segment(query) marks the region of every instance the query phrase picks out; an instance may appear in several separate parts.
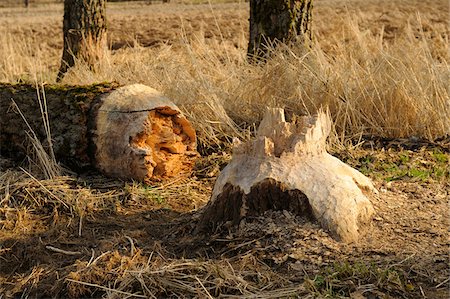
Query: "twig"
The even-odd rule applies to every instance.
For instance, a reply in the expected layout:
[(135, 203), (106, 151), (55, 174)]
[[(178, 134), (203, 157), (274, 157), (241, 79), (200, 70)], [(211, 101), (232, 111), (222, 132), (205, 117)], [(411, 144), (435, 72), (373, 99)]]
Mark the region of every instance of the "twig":
[(6, 184), (5, 187), (5, 191), (4, 198), (0, 201), (0, 205), (3, 205), (3, 203), (8, 201), (10, 197), (10, 193), (9, 189), (10, 183), (10, 178), (7, 178)]
[(94, 265), (99, 259), (106, 255), (110, 253), (110, 251), (106, 251), (108, 252), (105, 252), (98, 256), (92, 263), (90, 261), (86, 267), (89, 267), (90, 265)]
[(68, 251), (51, 246), (47, 245), (46, 248), (47, 249), (55, 252), (60, 253), (67, 255), (79, 255), (82, 253), (78, 251)]
[(21, 167), (18, 167), (37, 183), (46, 191), (53, 197), (58, 201), (63, 204), (66, 208), (70, 209), (70, 208), (65, 202), (55, 195), (47, 188), (38, 180), (31, 174)]
[(435, 288), (439, 288), (440, 287), (446, 283), (449, 282), (450, 278), (450, 277), (448, 278), (442, 282), (435, 286)]
[(413, 254), (410, 254), (412, 255), (406, 257), (406, 258), (399, 262), (391, 265), (387, 268), (390, 269), (392, 269), (394, 267), (399, 266), (416, 255), (414, 252)]
[(228, 250), (221, 254), (222, 257), (226, 255), (228, 253), (232, 251), (234, 251), (240, 248), (251, 244), (255, 242), (257, 242), (263, 238), (264, 237), (260, 237), (260, 238), (252, 240), (251, 240), (247, 242), (242, 243), (237, 246), (234, 247)]
[(89, 283), (75, 280), (66, 278), (67, 281), (84, 285), (94, 287), (108, 291), (115, 292), (124, 295), (140, 298), (148, 298), (147, 296), (136, 294), (134, 294), (118, 290), (113, 289), (96, 284)]
[(86, 267), (89, 267), (92, 262), (93, 261), (95, 256), (95, 252), (94, 249), (91, 248), (91, 250), (92, 254), (90, 259)]
[(82, 235), (82, 225), (83, 217), (84, 216), (80, 215), (79, 224), (78, 232), (78, 236), (81, 237)]
[(423, 290), (421, 286), (419, 284), (419, 287), (421, 294), (423, 297), (423, 298), (427, 298), (426, 295), (425, 295)]
[(180, 181), (181, 180), (183, 180), (183, 177), (178, 177), (180, 178), (177, 178), (167, 183), (157, 187), (152, 188), (155, 190), (163, 190), (167, 189), (167, 187), (176, 183)]
[(198, 277), (196, 275), (195, 277), (196, 279), (199, 283), (208, 296), (208, 298), (213, 299), (213, 298), (209, 292), (205, 287)]
[(133, 240), (131, 237), (125, 235), (125, 238), (130, 242), (131, 246), (131, 255), (133, 258), (134, 254), (135, 248)]

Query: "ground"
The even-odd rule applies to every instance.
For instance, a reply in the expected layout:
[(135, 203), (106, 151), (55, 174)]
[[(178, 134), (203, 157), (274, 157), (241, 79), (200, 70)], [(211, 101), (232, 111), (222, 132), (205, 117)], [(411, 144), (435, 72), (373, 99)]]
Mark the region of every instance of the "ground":
[[(202, 208), (209, 200), (216, 177), (232, 156), (228, 145), (206, 144), (207, 137), (199, 139), (201, 155), (190, 177), (147, 185), (140, 183), (107, 178), (94, 171), (78, 174), (65, 169), (55, 175), (42, 172), (36, 159), (31, 156), (31, 163), (15, 162), (2, 156), (0, 164), (0, 298), (71, 297), (141, 298), (238, 296), (257, 298), (299, 297), (306, 298), (448, 298), (450, 286), (448, 248), (450, 173), (450, 142), (447, 136), (433, 141), (420, 138), (363, 138), (359, 142), (342, 146), (330, 145), (331, 153), (372, 179), (380, 194), (370, 197), (377, 215), (357, 243), (344, 244), (335, 240), (315, 222), (283, 211), (271, 211), (242, 223), (239, 227), (224, 228), (209, 236), (196, 234), (195, 229)], [(187, 39), (202, 38), (213, 45), (220, 37), (224, 46), (243, 50), (246, 45), (248, 8), (246, 3), (181, 5), (177, 4), (110, 3), (109, 46), (117, 55), (138, 46), (166, 49), (163, 45), (181, 49)], [(374, 32), (383, 28), (385, 40), (396, 39), (409, 16), (417, 12), (426, 20), (424, 28), (433, 44), (432, 59), (446, 61), (448, 55), (436, 35), (449, 36), (446, 24), (448, 5), (445, 1), (347, 1), (345, 7), (332, 0), (316, 2), (316, 38), (333, 35), (345, 11), (358, 14), (362, 30)], [(40, 6), (36, 5), (27, 11), (19, 7), (0, 8), (0, 32), (7, 32), (8, 38), (32, 34), (35, 41), (41, 41), (35, 53), (42, 60), (49, 75), (57, 72), (62, 42), (58, 36), (61, 27), (62, 5), (47, 4)], [(27, 80), (29, 73), (10, 72), (7, 81)], [(321, 44), (329, 56), (338, 51), (331, 39)], [(201, 126), (197, 125), (198, 134), (204, 134)]]
[[(292, 296), (358, 296), (369, 298), (446, 298), (448, 287), (448, 199), (449, 193), (448, 148), (436, 145), (413, 151), (398, 148), (336, 152), (337, 156), (372, 177), (380, 194), (371, 198), (376, 211), (375, 220), (358, 243), (343, 244), (332, 239), (318, 224), (283, 211), (268, 212), (233, 229), (220, 231), (209, 237), (195, 235), (194, 230), (199, 214), (198, 210), (208, 199), (213, 183), (210, 170), (219, 167), (228, 159), (228, 155), (214, 155), (200, 159), (192, 178), (153, 187), (108, 179), (96, 174), (60, 177), (56, 180), (36, 180), (16, 168), (3, 169), (2, 186), (3, 202), (10, 201), (16, 209), (2, 207), (1, 256), (2, 262), (0, 268), (3, 292), (7, 297), (23, 295), (33, 296), (100, 296), (109, 289), (109, 294), (121, 296), (120, 292), (164, 296), (179, 295), (189, 297), (224, 294), (258, 294), (263, 297), (277, 296), (277, 291)], [(79, 201), (83, 201), (84, 211), (73, 211)], [(72, 204), (68, 210), (58, 200)], [(202, 283), (208, 291), (201, 290)], [(224, 273), (216, 272), (223, 267)]]

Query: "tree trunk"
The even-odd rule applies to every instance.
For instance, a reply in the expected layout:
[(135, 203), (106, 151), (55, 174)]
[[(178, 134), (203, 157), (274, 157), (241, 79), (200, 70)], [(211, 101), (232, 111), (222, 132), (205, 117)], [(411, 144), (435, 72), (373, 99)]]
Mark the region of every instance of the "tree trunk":
[(305, 117), (297, 122), (287, 123), (284, 119), (284, 111), (280, 109), (270, 109), (261, 123), (255, 140), (235, 145), (231, 162), (226, 166), (217, 179), (210, 202), (204, 209), (197, 228), (197, 232), (212, 232), (223, 226), (238, 225), (241, 220), (262, 214), (267, 210), (285, 210), (316, 220), (336, 238), (348, 242), (357, 240), (362, 226), (371, 220), (374, 210), (370, 202), (363, 192), (369, 194), (377, 192), (368, 178), (329, 154), (325, 150), (325, 142), (331, 129), (331, 122), (328, 115), (321, 112), (315, 117)]
[(279, 42), (288, 43), (294, 42), (299, 40), (303, 42), (306, 39), (311, 39), (311, 28), (313, 0), (250, 0), (250, 35), (248, 49), (248, 55), (250, 59), (267, 57), (267, 51)]
[(63, 29), (64, 45), (60, 68), (57, 77), (57, 81), (63, 80), (62, 79), (69, 68), (74, 66), (76, 59), (80, 60), (86, 63), (91, 67), (101, 58), (106, 50), (106, 18), (105, 14), (106, 10), (106, 0), (64, 0), (64, 14)]
[[(0, 153), (18, 159), (22, 158), (30, 152), (28, 135), (33, 136), (31, 129), (46, 149), (51, 145), (56, 158), (74, 170), (78, 170), (93, 166), (110, 176), (143, 181), (163, 179), (187, 174), (191, 171), (196, 155), (196, 141), (195, 130), (174, 104), (157, 91), (149, 87), (137, 84), (118, 88), (117, 84), (104, 84), (80, 87), (64, 86), (45, 86), (45, 102), (37, 100), (37, 92), (35, 87), (24, 84), (0, 84), (0, 108), (3, 114), (0, 120)], [(51, 138), (47, 138), (47, 131), (43, 122), (43, 117), (48, 116)], [(23, 118), (29, 123), (28, 127)]]

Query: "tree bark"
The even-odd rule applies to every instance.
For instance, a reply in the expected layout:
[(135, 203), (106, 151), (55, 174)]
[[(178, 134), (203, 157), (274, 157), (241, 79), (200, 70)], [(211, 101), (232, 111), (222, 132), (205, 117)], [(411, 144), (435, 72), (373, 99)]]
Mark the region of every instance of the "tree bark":
[(266, 58), (268, 50), (280, 42), (287, 43), (291, 43), (299, 40), (303, 42), (307, 39), (311, 39), (311, 29), (313, 0), (250, 0), (250, 35), (247, 55), (251, 59)]
[[(72, 86), (45, 86), (45, 101), (38, 102), (36, 87), (24, 84), (0, 84), (0, 109), (2, 113), (0, 120), (0, 154), (17, 159), (24, 158), (29, 152), (29, 135), (33, 136), (32, 130), (45, 149), (51, 146), (57, 159), (74, 170), (82, 170), (92, 166), (110, 176), (143, 181), (160, 180), (181, 175), (187, 175), (191, 170), (197, 154), (195, 130), (177, 107), (160, 93), (146, 86), (138, 84), (120, 87), (116, 84), (102, 84), (78, 87)], [(48, 116), (51, 138), (47, 138), (47, 131), (43, 123), (43, 117)]]
[(91, 67), (101, 58), (106, 50), (106, 0), (64, 0), (64, 12), (63, 31), (64, 45), (60, 68), (57, 77), (57, 81), (61, 81), (68, 69), (74, 66), (76, 60), (80, 60), (86, 63)]
[(232, 160), (223, 170), (216, 181), (211, 199), (203, 211), (196, 232), (209, 232), (233, 225), (237, 225), (244, 219), (263, 214), (267, 210), (287, 210), (297, 215), (316, 220), (337, 239), (347, 242), (356, 241), (363, 226), (369, 222), (374, 212), (372, 205), (366, 195), (377, 192), (369, 179), (359, 172), (327, 153), (325, 141), (331, 129), (331, 122), (328, 115), (322, 112), (315, 117), (304, 117), (297, 122), (288, 123), (284, 119), (284, 111), (280, 109), (270, 109), (261, 123), (257, 133), (256, 139), (243, 144), (235, 144)]

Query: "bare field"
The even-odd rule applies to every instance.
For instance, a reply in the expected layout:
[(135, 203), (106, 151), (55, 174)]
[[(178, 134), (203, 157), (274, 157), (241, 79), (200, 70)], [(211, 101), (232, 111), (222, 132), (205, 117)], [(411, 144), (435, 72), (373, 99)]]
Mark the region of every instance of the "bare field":
[[(81, 62), (69, 72), (63, 83), (80, 85), (106, 81), (115, 81), (124, 84), (140, 82), (161, 90), (178, 104), (194, 123), (199, 137), (199, 148), (202, 155), (189, 179), (167, 182), (151, 186), (106, 178), (94, 172), (78, 175), (56, 167), (55, 173), (43, 173), (39, 159), (30, 152), (30, 164), (16, 164), (4, 157), (0, 158), (0, 298), (84, 297), (107, 298), (209, 298), (214, 297), (281, 298), (448, 298), (449, 283), (448, 234), (449, 221), (450, 159), (449, 44), (448, 1), (316, 0), (313, 25), (315, 38), (311, 49), (282, 47), (273, 52), (272, 59), (263, 65), (251, 65), (246, 61), (248, 3), (148, 4), (141, 2), (108, 4), (110, 50), (92, 71)], [(330, 152), (373, 179), (380, 194), (371, 198), (376, 210), (375, 220), (359, 242), (345, 245), (335, 241), (314, 222), (282, 211), (268, 212), (233, 229), (224, 229), (209, 237), (192, 234), (201, 207), (208, 201), (216, 176), (230, 159), (231, 137), (250, 138), (266, 106), (285, 107), (289, 117), (312, 113), (322, 106), (329, 108), (334, 121), (334, 132), (330, 142)], [(18, 7), (0, 8), (0, 81), (54, 83), (62, 49), (62, 4), (36, 2), (28, 10)]]

